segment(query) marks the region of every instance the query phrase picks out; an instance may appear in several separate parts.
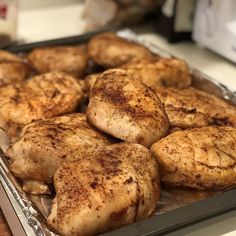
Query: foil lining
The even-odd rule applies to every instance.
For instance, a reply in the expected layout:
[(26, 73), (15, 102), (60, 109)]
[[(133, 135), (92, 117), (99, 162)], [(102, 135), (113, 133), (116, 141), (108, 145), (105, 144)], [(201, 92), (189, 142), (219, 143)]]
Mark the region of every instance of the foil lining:
[[(52, 197), (43, 195), (28, 195), (22, 191), (20, 184), (8, 169), (4, 155), (1, 151), (0, 156), (0, 181), (19, 219), (25, 231), (26, 235), (31, 236), (35, 235), (38, 236), (55, 236), (57, 235), (48, 228), (46, 223), (46, 219), (49, 214)], [(214, 192), (207, 192), (176, 188), (169, 188), (163, 187), (161, 194), (161, 198), (158, 204), (157, 211), (153, 214), (160, 215), (164, 212), (172, 210), (193, 202), (201, 200), (218, 193)], [(190, 66), (192, 72), (193, 86), (199, 89), (223, 98), (236, 106), (236, 93), (232, 91), (222, 84)], [(125, 29), (117, 32), (118, 35), (127, 39), (138, 42), (146, 46), (154, 53), (164, 57), (172, 57), (171, 54), (163, 50), (139, 37), (129, 29)], [(9, 142), (4, 137), (4, 150)], [(2, 137), (1, 132), (0, 135)], [(2, 143), (1, 138), (0, 141)]]

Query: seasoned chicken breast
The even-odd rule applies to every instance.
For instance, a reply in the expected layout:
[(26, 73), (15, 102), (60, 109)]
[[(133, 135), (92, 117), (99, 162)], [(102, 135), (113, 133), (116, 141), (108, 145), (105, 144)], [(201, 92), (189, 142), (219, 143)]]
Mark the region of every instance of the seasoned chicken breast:
[[(161, 58), (148, 58), (150, 59), (145, 59), (125, 64), (120, 67), (122, 69), (140, 76), (143, 83), (154, 89), (161, 86), (167, 87), (169, 86), (179, 88), (183, 88), (189, 86), (191, 83), (191, 78), (187, 64), (183, 61), (178, 59)], [(101, 73), (96, 73), (90, 75), (85, 78), (86, 92), (88, 94), (95, 83), (97, 79)]]
[(54, 179), (54, 184), (56, 192), (56, 196), (53, 202), (51, 213), (48, 218), (48, 224), (61, 235), (95, 235), (148, 217), (155, 210), (160, 193), (159, 177), (157, 165), (154, 158), (150, 154), (149, 150), (138, 144), (121, 143), (105, 147), (98, 152), (90, 155), (73, 162), (65, 163), (57, 170)]
[(29, 66), (22, 62), (1, 62), (0, 60), (0, 87), (15, 83), (21, 81), (22, 81), (29, 77), (31, 70), (30, 72)]
[(10, 125), (13, 124), (25, 125), (35, 120), (46, 118), (54, 117), (64, 113), (73, 112), (81, 102), (83, 98), (83, 87), (82, 82), (78, 81), (73, 77), (67, 74), (60, 72), (54, 72), (36, 76), (31, 79), (21, 83), (17, 83), (0, 88), (0, 114), (1, 120), (0, 127), (5, 128)]
[(16, 55), (4, 50), (0, 50), (0, 61), (3, 62), (22, 62), (22, 59)]
[(167, 58), (159, 58), (154, 61), (147, 61), (143, 60), (136, 63), (129, 63), (121, 66), (121, 68), (133, 73), (139, 75), (144, 83), (150, 87), (154, 89), (158, 86), (170, 86), (178, 88), (183, 88), (189, 86), (191, 83), (191, 78), (188, 67), (185, 61), (179, 59)]
[(31, 71), (29, 66), (18, 57), (15, 55), (3, 50), (0, 50), (0, 87), (3, 86), (20, 81), (24, 80), (30, 75)]
[(207, 115), (201, 112), (197, 111), (198, 110), (194, 108), (192, 109), (188, 109), (180, 107), (176, 107), (170, 104), (165, 106), (165, 110), (168, 116), (168, 118), (172, 127), (176, 128), (187, 129), (187, 128), (200, 127), (208, 126), (208, 125), (212, 124), (213, 120)]
[(96, 74), (92, 74), (85, 77), (84, 82), (85, 93), (88, 97), (89, 95), (89, 94), (97, 79), (101, 73), (94, 73)]
[(231, 127), (221, 126), (223, 127), (207, 127), (197, 128), (181, 131), (177, 131), (155, 143), (151, 148), (151, 152), (155, 155), (159, 165), (161, 174), (161, 180), (166, 184), (189, 187), (199, 189), (207, 189), (222, 190), (236, 186), (236, 129)]
[(151, 57), (152, 53), (148, 49), (143, 46), (138, 44), (119, 37), (113, 33), (109, 32), (107, 33), (103, 33), (93, 37), (88, 43), (88, 56), (92, 59), (98, 64), (106, 68), (117, 67), (123, 64), (133, 60), (138, 60), (144, 58)]
[[(111, 143), (106, 136), (102, 134), (86, 122), (86, 118), (85, 114), (75, 113), (74, 114), (66, 115), (54, 118), (36, 121), (24, 127), (21, 133), (18, 141), (11, 145), (6, 154), (10, 161), (9, 167), (12, 173), (23, 181), (31, 181), (30, 184), (34, 181), (50, 183), (55, 172), (62, 162), (74, 155), (76, 157), (82, 153), (95, 151), (100, 147)], [(39, 193), (27, 183), (25, 189), (29, 188), (33, 191)]]
[(185, 88), (181, 90), (173, 88), (163, 88), (160, 87), (155, 90), (158, 96), (164, 104), (166, 112), (170, 122), (171, 126), (175, 126), (183, 128), (197, 127), (201, 127), (213, 124), (221, 125), (225, 125), (236, 126), (236, 108), (225, 101), (213, 95), (207, 93), (203, 91), (198, 90), (192, 87)]
[(149, 147), (156, 141), (162, 137), (167, 133), (169, 125), (164, 109), (160, 101), (154, 92), (149, 87), (142, 83), (139, 77), (133, 74), (120, 69), (112, 69), (106, 71), (99, 76), (90, 94), (90, 99), (87, 111), (88, 120), (96, 127), (102, 131), (125, 141), (143, 144), (144, 146)]
[(79, 46), (59, 46), (55, 47), (35, 48), (28, 56), (29, 61), (36, 70), (40, 73), (55, 71), (60, 71), (69, 73), (77, 77), (82, 77), (86, 69), (88, 61), (87, 53), (85, 51), (83, 47)]

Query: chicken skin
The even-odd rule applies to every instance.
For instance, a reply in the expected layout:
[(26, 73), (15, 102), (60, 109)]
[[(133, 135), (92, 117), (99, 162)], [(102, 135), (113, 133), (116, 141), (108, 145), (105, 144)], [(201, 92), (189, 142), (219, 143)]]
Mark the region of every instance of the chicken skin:
[(143, 60), (136, 63), (129, 63), (120, 67), (123, 69), (136, 74), (141, 77), (143, 83), (154, 89), (158, 86), (169, 86), (179, 88), (183, 88), (189, 86), (191, 83), (191, 78), (189, 70), (187, 65), (185, 61), (179, 59), (167, 58), (157, 59), (153, 62)]
[(122, 140), (129, 142), (138, 143), (143, 145), (149, 147), (156, 141), (162, 137), (167, 133), (169, 126), (168, 120), (163, 107), (160, 101), (152, 89), (151, 89), (143, 83), (138, 76), (120, 69), (112, 69), (106, 71), (99, 76), (90, 94), (90, 99), (87, 111), (87, 118), (93, 125), (102, 131)]
[(88, 43), (88, 53), (90, 58), (92, 59), (98, 64), (106, 68), (110, 68), (117, 67), (133, 60), (137, 60), (149, 57), (152, 57), (152, 53), (148, 49), (143, 46), (133, 42), (128, 41), (117, 36), (116, 34), (110, 32), (106, 33), (100, 34), (92, 38)]
[(30, 185), (38, 183), (33, 181), (38, 181), (42, 183), (51, 183), (55, 172), (61, 163), (75, 155), (81, 155), (86, 152), (91, 152), (97, 150), (99, 147), (107, 145), (111, 143), (106, 136), (93, 128), (86, 122), (86, 118), (85, 114), (75, 113), (49, 119), (36, 121), (24, 127), (21, 133), (18, 141), (11, 145), (6, 154), (10, 161), (9, 167), (13, 174), (25, 182), (25, 190), (30, 189), (29, 191), (35, 193), (44, 193), (45, 190), (35, 189)]
[(195, 128), (182, 131), (177, 131), (155, 143), (151, 148), (151, 152), (156, 156), (160, 169), (162, 182), (172, 185), (189, 187), (199, 189), (203, 189), (224, 190), (236, 186), (236, 129), (232, 127), (221, 126), (221, 127), (209, 127)]
[(78, 81), (73, 77), (67, 74), (60, 72), (53, 72), (33, 77), (32, 79), (19, 83), (17, 83), (0, 88), (0, 114), (1, 118), (0, 127), (7, 129), (11, 125), (17, 124), (18, 125), (25, 125), (35, 120), (53, 117), (66, 113), (74, 111), (82, 101), (83, 97), (83, 86), (82, 82)]
[(57, 170), (54, 179), (56, 194), (47, 223), (61, 235), (95, 235), (146, 218), (155, 210), (160, 193), (159, 177), (157, 165), (155, 159), (150, 155), (150, 151), (143, 146), (138, 144), (124, 143), (118, 143), (103, 148), (98, 152), (72, 162), (66, 162)]
[(57, 47), (52, 47), (38, 48), (33, 50), (28, 56), (28, 60), (35, 69), (40, 73), (44, 73), (54, 71), (60, 71), (69, 73), (77, 77), (82, 77), (87, 67), (88, 59), (87, 55), (83, 47), (79, 46), (59, 46)]
[(201, 127), (214, 124), (217, 125), (228, 125), (236, 127), (236, 108), (225, 101), (213, 95), (207, 93), (203, 91), (198, 90), (192, 87), (190, 87), (180, 90), (173, 88), (160, 88), (160, 87), (155, 90), (157, 95), (163, 103), (171, 126), (183, 128)]
[(0, 87), (13, 83), (20, 81), (22, 81), (29, 77), (29, 76), (31, 72), (30, 67), (18, 57), (15, 55), (5, 51), (1, 50), (0, 51)]

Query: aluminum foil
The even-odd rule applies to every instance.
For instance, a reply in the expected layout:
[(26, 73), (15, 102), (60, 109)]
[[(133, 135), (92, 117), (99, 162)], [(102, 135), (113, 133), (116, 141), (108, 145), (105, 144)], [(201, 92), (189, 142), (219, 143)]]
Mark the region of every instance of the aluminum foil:
[[(52, 199), (50, 196), (38, 195), (28, 195), (22, 191), (20, 184), (8, 169), (5, 158), (2, 152), (0, 154), (0, 182), (12, 206), (13, 207), (24, 230), (26, 235), (33, 236), (33, 235), (42, 236), (50, 235), (51, 236), (57, 235), (47, 227), (46, 220), (49, 213)], [(163, 187), (161, 194), (161, 198), (158, 203), (158, 207), (155, 214), (161, 214), (164, 212), (169, 211), (193, 202), (204, 199), (218, 193), (214, 192), (205, 192), (176, 188), (167, 188)], [(231, 103), (236, 105), (236, 94), (232, 91), (220, 83), (190, 66), (192, 72), (193, 86), (199, 89), (223, 98)], [(149, 48), (152, 52), (164, 57), (172, 57), (171, 54), (146, 41), (139, 37), (130, 30), (123, 30), (116, 33), (126, 39), (138, 42)], [(8, 142), (5, 137), (4, 142), (4, 150)], [(0, 141), (2, 143), (1, 138)], [(0, 193), (0, 195), (4, 193)]]

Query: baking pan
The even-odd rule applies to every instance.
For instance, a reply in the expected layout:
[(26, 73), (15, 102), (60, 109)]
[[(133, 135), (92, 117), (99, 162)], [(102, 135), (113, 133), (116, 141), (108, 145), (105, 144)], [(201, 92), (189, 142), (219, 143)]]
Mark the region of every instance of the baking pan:
[[(103, 234), (108, 236), (131, 235), (129, 236), (142, 235), (160, 235), (171, 232), (186, 226), (214, 217), (232, 210), (236, 209), (236, 189), (232, 189), (224, 192), (202, 193), (201, 197), (195, 197), (200, 194), (197, 192), (195, 196), (192, 190), (192, 197), (185, 197), (186, 190), (170, 191), (164, 189), (161, 194), (161, 198), (158, 204), (157, 212), (152, 216), (147, 219), (138, 222)], [(22, 191), (17, 181), (9, 171), (5, 163), (3, 153), (0, 153), (0, 204), (10, 227), (13, 233), (17, 235), (36, 235), (40, 236), (47, 235), (57, 235), (48, 229), (45, 220), (45, 213), (40, 209), (36, 203), (40, 201), (48, 201), (41, 197), (41, 199), (31, 198)], [(236, 98), (235, 93), (218, 82), (195, 69), (191, 67), (193, 80), (193, 86), (199, 89), (223, 98), (236, 105)], [(76, 36), (41, 42), (14, 46), (7, 49), (15, 53), (25, 53), (33, 48), (45, 46), (66, 45), (77, 44), (85, 42), (99, 31), (80, 36)], [(152, 51), (160, 56), (171, 57), (171, 54), (162, 50), (139, 37), (129, 30), (120, 30), (117, 34), (130, 40), (137, 41), (146, 46)]]
[(38, 47), (48, 46), (52, 45), (54, 46), (68, 44), (66, 45), (70, 45), (82, 43), (88, 41), (91, 37), (95, 35), (103, 32), (110, 31), (114, 32), (119, 30), (119, 27), (104, 27), (104, 28), (94, 31), (86, 33), (81, 35), (77, 35), (68, 37), (61, 38), (48, 40), (44, 41), (29, 43), (24, 44), (12, 45), (8, 47), (4, 48), (4, 49), (13, 53), (24, 52), (26, 52)]

